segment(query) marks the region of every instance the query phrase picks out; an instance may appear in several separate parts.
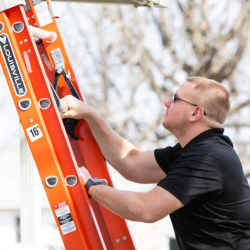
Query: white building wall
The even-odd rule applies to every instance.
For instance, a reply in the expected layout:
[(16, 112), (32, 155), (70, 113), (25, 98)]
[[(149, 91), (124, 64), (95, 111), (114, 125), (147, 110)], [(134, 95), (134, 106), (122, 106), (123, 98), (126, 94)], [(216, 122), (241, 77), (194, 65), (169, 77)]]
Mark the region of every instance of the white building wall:
[(17, 242), (16, 220), (19, 216), (19, 211), (17, 210), (1, 210), (0, 213), (0, 244), (12, 243)]

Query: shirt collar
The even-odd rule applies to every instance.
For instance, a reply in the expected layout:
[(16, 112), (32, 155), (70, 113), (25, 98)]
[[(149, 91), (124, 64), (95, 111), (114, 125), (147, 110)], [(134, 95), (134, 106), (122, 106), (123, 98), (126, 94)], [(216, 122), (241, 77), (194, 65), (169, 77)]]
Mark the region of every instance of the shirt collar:
[(224, 128), (214, 128), (205, 131), (195, 137), (184, 146), (179, 152), (180, 154), (187, 149), (192, 146), (206, 140), (207, 139), (217, 135), (222, 136), (224, 132)]

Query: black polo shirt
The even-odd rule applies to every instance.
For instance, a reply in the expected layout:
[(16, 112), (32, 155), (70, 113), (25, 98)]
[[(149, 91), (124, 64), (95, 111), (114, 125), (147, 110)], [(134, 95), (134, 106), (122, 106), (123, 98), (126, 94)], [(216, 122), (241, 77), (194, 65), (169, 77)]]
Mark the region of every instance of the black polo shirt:
[(167, 190), (181, 201), (185, 205), (181, 209), (177, 210), (170, 215), (180, 249), (183, 250), (195, 249), (200, 250), (250, 250), (250, 190), (249, 185), (244, 175), (241, 163), (233, 148), (232, 142), (228, 137), (223, 135), (224, 129), (213, 129), (203, 132), (192, 140), (183, 148), (178, 144), (173, 147), (169, 147), (155, 150), (155, 157), (159, 165), (167, 175), (165, 179), (161, 180), (157, 185)]

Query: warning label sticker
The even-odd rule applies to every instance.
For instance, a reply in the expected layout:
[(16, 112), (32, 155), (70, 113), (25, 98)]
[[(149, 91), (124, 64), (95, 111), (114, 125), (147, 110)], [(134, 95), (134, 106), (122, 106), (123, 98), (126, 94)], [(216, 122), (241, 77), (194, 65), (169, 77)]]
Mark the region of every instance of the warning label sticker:
[(53, 20), (50, 13), (49, 8), (46, 2), (41, 2), (41, 3), (34, 6), (34, 9), (36, 13), (39, 23), (41, 27), (53, 22)]
[(70, 211), (69, 206), (65, 203), (67, 202), (63, 202), (54, 206), (56, 215), (58, 219), (62, 233), (63, 235), (67, 234), (76, 230), (76, 228), (71, 214)]

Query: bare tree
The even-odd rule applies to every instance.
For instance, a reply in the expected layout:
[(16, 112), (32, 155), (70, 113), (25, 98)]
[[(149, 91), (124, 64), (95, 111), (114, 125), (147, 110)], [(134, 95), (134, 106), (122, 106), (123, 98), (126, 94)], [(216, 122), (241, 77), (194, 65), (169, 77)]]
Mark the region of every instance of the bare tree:
[[(75, 35), (78, 39), (70, 40), (68, 44), (76, 64), (86, 98), (90, 105), (94, 106), (118, 133), (142, 147), (162, 146), (174, 142), (174, 138), (162, 128), (161, 124), (163, 117), (164, 107), (163, 102), (184, 82), (186, 77), (195, 75), (207, 77), (220, 82), (226, 86), (232, 97), (232, 109), (226, 127), (230, 133), (236, 129), (241, 132), (247, 130), (250, 135), (250, 120), (246, 115), (246, 110), (250, 103), (250, 93), (242, 90), (242, 82), (245, 72), (240, 65), (247, 46), (250, 21), (250, 3), (246, 0), (215, 1), (197, 0), (177, 0), (171, 1), (168, 9), (152, 9), (127, 7), (84, 5), (68, 4), (66, 14), (70, 15), (70, 23), (63, 23), (64, 27), (74, 26)], [(234, 136), (233, 140), (237, 150), (247, 163), (250, 158), (247, 141), (250, 137)], [(68, 29), (63, 29), (65, 36), (69, 36)], [(248, 86), (245, 80), (244, 89)], [(244, 123), (239, 121), (244, 119)]]

